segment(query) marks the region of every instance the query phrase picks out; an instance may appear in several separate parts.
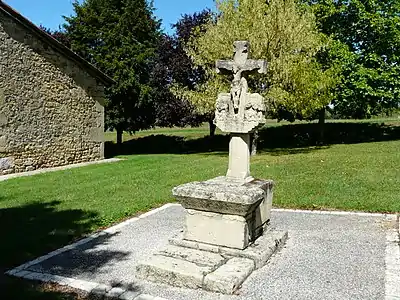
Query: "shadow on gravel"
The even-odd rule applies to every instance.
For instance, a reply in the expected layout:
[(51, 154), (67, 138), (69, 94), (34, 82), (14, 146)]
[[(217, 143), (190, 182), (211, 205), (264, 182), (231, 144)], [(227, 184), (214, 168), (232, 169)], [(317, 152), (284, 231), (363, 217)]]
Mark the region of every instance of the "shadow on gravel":
[[(50, 284), (46, 284), (15, 278), (4, 274), (4, 272), (68, 244), (90, 232), (94, 226), (99, 227), (101, 221), (96, 213), (75, 209), (61, 209), (59, 200), (45, 203), (35, 202), (26, 205), (0, 209), (1, 246), (0, 251), (0, 299), (14, 300), (38, 299), (42, 300), (81, 299), (92, 299), (84, 293), (73, 289)], [(120, 259), (124, 257), (125, 253), (109, 253), (105, 251), (94, 256), (88, 252), (87, 261), (91, 260), (98, 262), (88, 267), (91, 272), (95, 272), (103, 264), (113, 259)], [(111, 236), (105, 236), (96, 242), (105, 244)], [(5, 198), (0, 195), (0, 201)]]

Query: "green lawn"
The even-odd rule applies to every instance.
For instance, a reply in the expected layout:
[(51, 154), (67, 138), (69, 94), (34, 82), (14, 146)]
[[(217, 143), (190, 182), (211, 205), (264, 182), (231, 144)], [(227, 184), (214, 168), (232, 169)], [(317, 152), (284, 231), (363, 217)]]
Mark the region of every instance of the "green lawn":
[[(66, 244), (84, 235), (136, 214), (172, 201), (171, 190), (174, 186), (190, 181), (207, 179), (226, 173), (227, 162), (227, 136), (218, 136), (213, 139), (201, 139), (207, 132), (207, 126), (197, 129), (160, 129), (142, 133), (131, 142), (122, 156), (125, 160), (116, 163), (96, 165), (0, 182), (0, 223), (2, 230), (2, 246), (0, 250), (0, 273), (6, 270)], [(374, 123), (332, 124), (326, 128), (327, 144), (323, 146), (316, 146), (312, 127), (306, 124), (289, 125), (272, 127), (262, 132), (260, 140), (260, 153), (252, 159), (252, 176), (275, 180), (274, 206), (279, 207), (310, 209), (333, 209), (378, 212), (400, 212), (400, 147), (399, 120), (389, 120), (390, 126), (382, 126), (380, 121)], [(5, 285), (4, 289), (20, 290), (11, 299), (47, 299), (64, 299), (65, 295), (59, 294), (38, 293), (35, 285), (0, 276), (0, 286)], [(174, 138), (180, 136), (189, 136), (189, 141)], [(148, 135), (163, 134), (149, 139)], [(142, 154), (129, 155), (129, 151)], [(151, 146), (145, 147), (149, 141)]]
[[(189, 127), (185, 128), (179, 128), (175, 127), (171, 128), (156, 128), (148, 130), (139, 131), (134, 134), (124, 133), (123, 140), (126, 141), (133, 139), (144, 137), (151, 135), (160, 135), (181, 136), (187, 138), (195, 138), (202, 137), (209, 134), (209, 130), (208, 123), (204, 123), (202, 126), (193, 128)], [(400, 118), (378, 118), (362, 120), (327, 120), (328, 123), (336, 123), (340, 122), (353, 123), (384, 123), (389, 124), (391, 123), (395, 124), (400, 125)], [(266, 126), (271, 127), (286, 125), (297, 124), (311, 124), (307, 121), (296, 121), (295, 123), (291, 123), (287, 121), (267, 120), (266, 122)], [(116, 142), (116, 134), (113, 132), (105, 132), (105, 140), (108, 141)], [(216, 134), (221, 134), (221, 132), (217, 127)], [(314, 121), (310, 123), (315, 123), (318, 121)]]
[[(137, 132), (134, 134), (124, 133), (123, 140), (126, 141), (137, 138), (144, 137), (150, 135), (160, 135), (181, 136), (187, 138), (195, 138), (203, 136), (208, 134), (209, 132), (208, 124), (201, 125), (203, 126), (193, 128), (189, 127), (185, 128), (175, 128), (177, 127), (169, 128), (156, 128)], [(111, 141), (116, 142), (116, 134), (113, 132), (106, 132), (105, 137), (106, 141)], [(218, 129), (215, 133), (219, 134), (221, 133)]]

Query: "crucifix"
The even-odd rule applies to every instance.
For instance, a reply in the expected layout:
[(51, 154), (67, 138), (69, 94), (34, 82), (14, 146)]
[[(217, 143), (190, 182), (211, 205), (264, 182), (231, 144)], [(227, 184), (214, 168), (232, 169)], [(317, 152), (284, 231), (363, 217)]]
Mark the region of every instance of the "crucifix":
[(250, 49), (250, 45), (248, 41), (234, 41), (234, 55), (233, 60), (220, 60), (216, 62), (217, 73), (233, 73), (233, 77), (230, 94), (231, 96), (231, 100), (230, 113), (239, 114), (240, 118), (244, 116), (244, 103), (245, 105), (248, 89), (248, 84), (244, 74), (258, 70), (259, 73), (266, 73), (267, 68), (267, 64), (266, 60), (258, 60), (248, 59)]
[(233, 60), (220, 60), (216, 62), (217, 73), (233, 74), (233, 78), (231, 86), (231, 90), (229, 94), (220, 94), (216, 103), (215, 124), (224, 132), (229, 132), (231, 136), (229, 148), (229, 166), (226, 178), (240, 182), (247, 182), (252, 180), (250, 173), (250, 134), (261, 124), (265, 123), (265, 119), (264, 115), (265, 111), (264, 99), (261, 95), (248, 93), (248, 83), (244, 76), (256, 71), (260, 73), (266, 73), (267, 69), (267, 61), (249, 59), (250, 45), (248, 41), (234, 41), (234, 55)]

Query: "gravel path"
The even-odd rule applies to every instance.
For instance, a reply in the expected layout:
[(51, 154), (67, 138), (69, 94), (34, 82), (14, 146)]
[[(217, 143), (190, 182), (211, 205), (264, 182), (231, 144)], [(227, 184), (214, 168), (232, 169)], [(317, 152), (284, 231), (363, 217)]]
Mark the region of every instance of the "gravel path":
[(272, 216), (272, 227), (289, 231), (289, 239), (283, 249), (263, 268), (254, 272), (245, 282), (237, 295), (227, 296), (196, 290), (183, 289), (141, 281), (135, 278), (135, 267), (139, 260), (150, 258), (151, 254), (163, 248), (167, 244), (168, 239), (181, 231), (184, 218), (184, 210), (178, 205), (168, 205), (149, 214), (129, 221), (105, 232), (100, 236), (29, 267), (27, 270), (66, 277), (111, 286), (117, 286), (124, 289), (171, 300), (225, 299), (248, 300), (275, 299), (385, 299), (385, 256), (388, 232), (398, 226), (395, 215), (386, 216), (377, 214), (319, 213), (279, 210), (274, 210)]

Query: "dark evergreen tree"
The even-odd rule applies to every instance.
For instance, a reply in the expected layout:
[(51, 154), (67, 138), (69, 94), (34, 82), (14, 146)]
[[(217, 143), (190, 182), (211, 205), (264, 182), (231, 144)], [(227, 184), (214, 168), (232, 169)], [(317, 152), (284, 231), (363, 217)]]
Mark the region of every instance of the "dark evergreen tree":
[(154, 15), (152, 4), (145, 0), (84, 0), (81, 4), (77, 0), (73, 4), (75, 14), (69, 17), (65, 17), (66, 23), (64, 27), (67, 36), (71, 43), (71, 49), (86, 59), (115, 80), (116, 84), (107, 90), (108, 100), (106, 106), (106, 128), (117, 130), (117, 143), (121, 144), (123, 131), (134, 132), (138, 130), (150, 128), (154, 125), (156, 116), (153, 96), (155, 87), (151, 85), (151, 75), (161, 34), (160, 29), (160, 22)]

